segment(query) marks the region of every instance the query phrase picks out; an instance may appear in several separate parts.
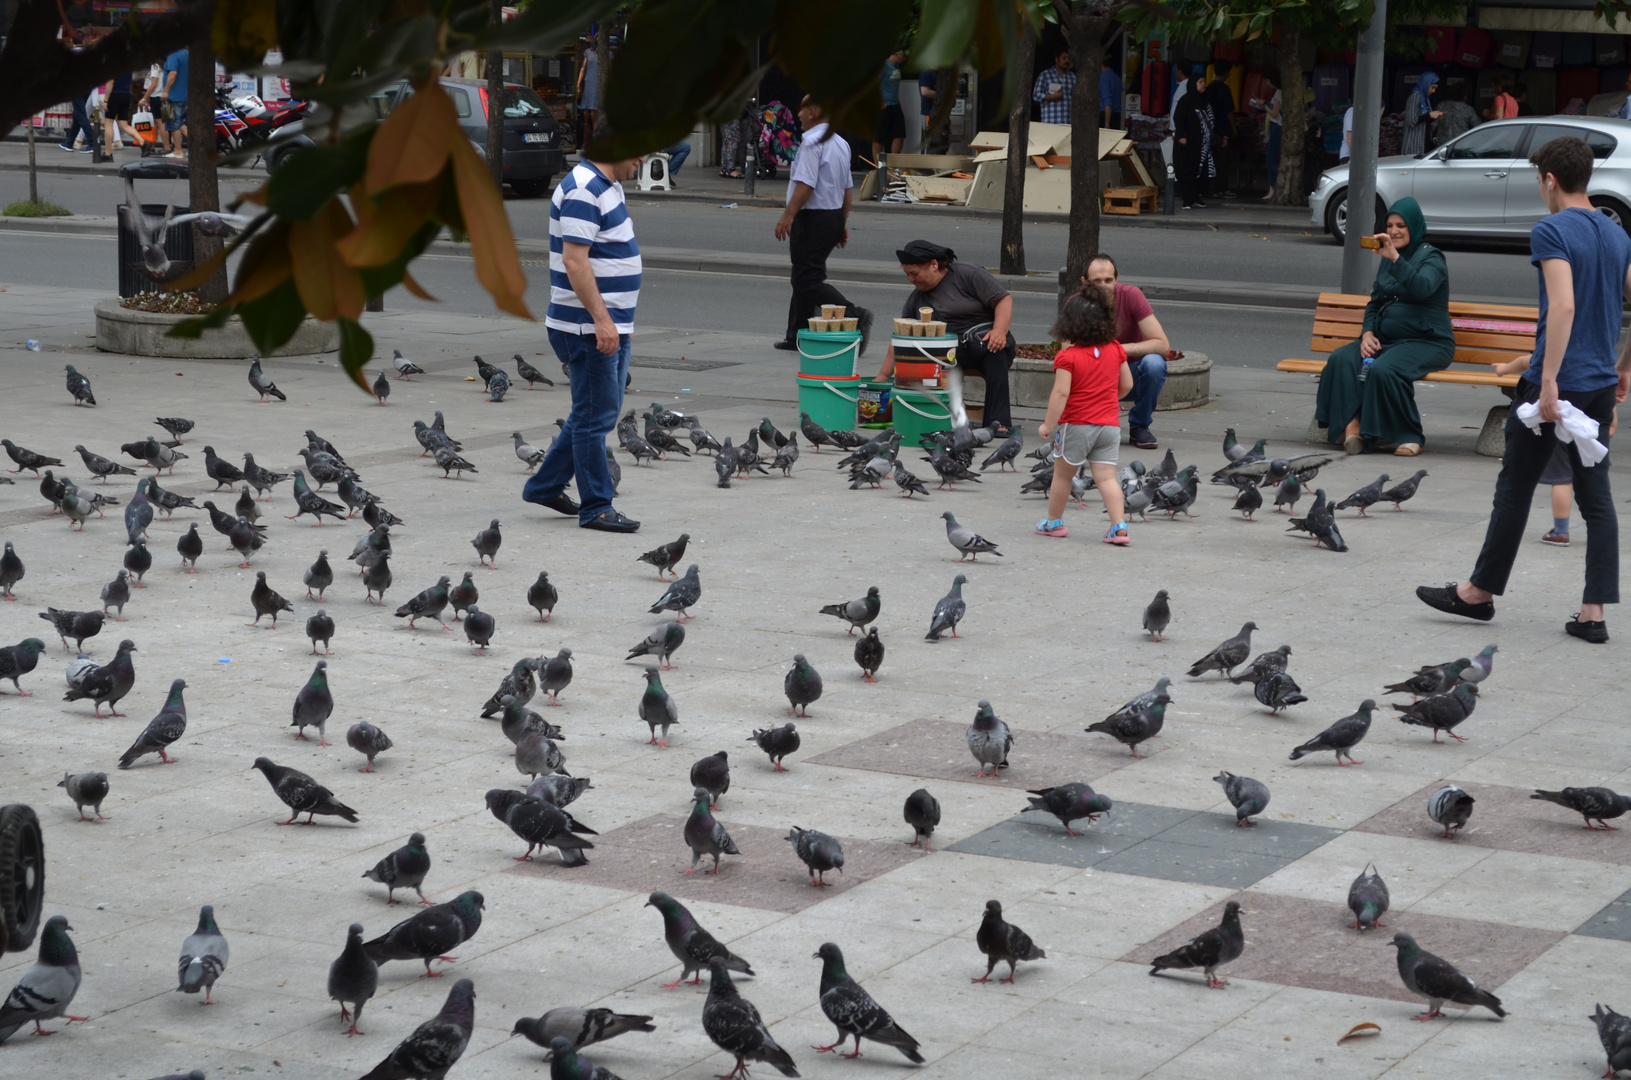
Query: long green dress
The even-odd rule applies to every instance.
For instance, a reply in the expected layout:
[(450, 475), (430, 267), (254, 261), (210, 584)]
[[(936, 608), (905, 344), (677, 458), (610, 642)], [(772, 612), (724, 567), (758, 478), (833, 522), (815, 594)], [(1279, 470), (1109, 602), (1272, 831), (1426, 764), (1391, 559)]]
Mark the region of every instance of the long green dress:
[(1406, 196), (1388, 210), (1403, 217), (1412, 239), (1396, 261), (1383, 260), (1378, 270), (1362, 327), (1375, 334), (1384, 346), (1361, 381), (1363, 367), (1358, 340), (1334, 350), (1322, 374), (1318, 388), (1316, 420), (1328, 428), (1331, 443), (1342, 445), (1345, 428), (1356, 414), (1360, 417), (1362, 438), (1368, 443), (1425, 443), (1421, 422), (1414, 398), (1413, 383), (1427, 374), (1450, 366), (1456, 346), (1448, 309), (1449, 288), (1446, 262), (1442, 252), (1425, 242), (1426, 224), (1416, 200)]

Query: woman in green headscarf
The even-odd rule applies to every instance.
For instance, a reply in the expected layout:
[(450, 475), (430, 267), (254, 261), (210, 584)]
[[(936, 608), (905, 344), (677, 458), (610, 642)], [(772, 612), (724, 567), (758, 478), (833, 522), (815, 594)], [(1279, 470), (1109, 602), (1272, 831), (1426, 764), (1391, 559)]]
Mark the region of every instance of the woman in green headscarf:
[(1331, 441), (1352, 454), (1361, 453), (1367, 445), (1408, 456), (1420, 454), (1424, 438), (1412, 384), (1430, 372), (1450, 366), (1456, 345), (1448, 310), (1449, 290), (1446, 262), (1442, 252), (1425, 242), (1426, 224), (1416, 199), (1406, 197), (1396, 202), (1388, 212), (1385, 232), (1377, 235), (1381, 262), (1365, 312), (1362, 337), (1332, 352), (1319, 384), (1315, 419), (1329, 430)]

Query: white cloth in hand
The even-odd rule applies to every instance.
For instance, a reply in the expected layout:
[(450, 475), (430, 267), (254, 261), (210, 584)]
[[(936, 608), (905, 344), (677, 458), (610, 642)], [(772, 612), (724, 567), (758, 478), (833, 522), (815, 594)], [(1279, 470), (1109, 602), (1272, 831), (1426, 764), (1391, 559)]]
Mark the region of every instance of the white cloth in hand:
[[(1601, 426), (1568, 401), (1560, 400), (1558, 406), (1560, 419), (1554, 426), (1554, 433), (1562, 443), (1575, 443), (1582, 464), (1589, 467), (1595, 465), (1606, 457), (1608, 450), (1597, 438)], [(1539, 426), (1544, 422), (1539, 414), (1538, 402), (1529, 402), (1518, 406), (1517, 413), (1518, 419), (1532, 430), (1538, 431)]]

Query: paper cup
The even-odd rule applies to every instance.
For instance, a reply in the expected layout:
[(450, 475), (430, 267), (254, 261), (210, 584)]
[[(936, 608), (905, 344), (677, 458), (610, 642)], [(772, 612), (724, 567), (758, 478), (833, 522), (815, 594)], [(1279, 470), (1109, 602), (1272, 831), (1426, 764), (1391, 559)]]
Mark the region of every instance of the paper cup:
[(933, 319), (933, 307), (921, 307), (919, 310), (919, 321), (926, 323)]

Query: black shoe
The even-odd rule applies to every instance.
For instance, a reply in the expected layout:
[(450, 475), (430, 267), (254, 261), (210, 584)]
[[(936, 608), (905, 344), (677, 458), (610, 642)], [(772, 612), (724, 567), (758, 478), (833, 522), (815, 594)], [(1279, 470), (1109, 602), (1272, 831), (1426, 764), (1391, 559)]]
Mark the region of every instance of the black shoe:
[(1135, 428), (1130, 431), (1129, 440), (1131, 445), (1139, 449), (1152, 450), (1160, 448), (1158, 442), (1152, 431), (1147, 428)]
[(1193, 200), (1193, 207), (1200, 207), (1204, 208), (1208, 205), (1204, 199), (1198, 198)]
[(620, 533), (632, 533), (638, 530), (640, 526), (640, 522), (627, 518), (615, 509), (609, 509), (587, 522), (581, 524), (581, 528)]
[(857, 308), (858, 330), (861, 336), (857, 355), (866, 356), (869, 340), (874, 321), (874, 314), (870, 309), (862, 308)]
[(1566, 633), (1589, 643), (1598, 644), (1608, 643), (1609, 638), (1605, 621), (1582, 621), (1577, 612), (1570, 622), (1566, 623), (1564, 628)]
[(772, 347), (781, 351), (795, 351), (798, 347), (795, 340), (782, 339), (775, 342)]
[[(1495, 611), (1493, 602), (1472, 603), (1462, 599), (1458, 596), (1456, 583), (1449, 583), (1443, 587), (1420, 586), (1416, 591), (1417, 597), (1428, 606), (1440, 611), (1486, 622), (1492, 619)], [(1584, 624), (1589, 626), (1602, 624)]]
[(580, 508), (579, 504), (567, 494), (563, 492), (548, 499), (537, 499), (525, 500), (569, 516), (575, 517), (579, 514)]

